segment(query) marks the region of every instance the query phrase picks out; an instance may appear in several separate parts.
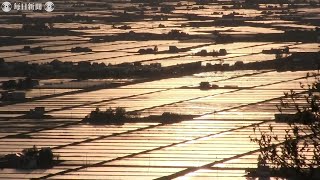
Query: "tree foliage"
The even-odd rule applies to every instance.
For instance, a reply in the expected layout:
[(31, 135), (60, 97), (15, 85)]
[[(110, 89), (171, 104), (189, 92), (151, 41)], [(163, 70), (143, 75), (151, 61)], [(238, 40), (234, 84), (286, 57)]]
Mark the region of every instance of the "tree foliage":
[(84, 119), (84, 121), (92, 123), (112, 124), (122, 124), (129, 116), (125, 109), (126, 108), (118, 107), (114, 109), (110, 108), (108, 108), (104, 111), (101, 111), (100, 108), (96, 108), (95, 110), (91, 111), (89, 115), (87, 115)]
[(301, 92), (296, 92), (293, 90), (284, 93), (284, 95), (280, 100), (280, 104), (276, 106), (280, 113), (279, 117), (282, 116), (286, 118), (287, 125), (283, 132), (279, 131), (280, 130), (275, 131), (276, 127), (270, 124), (268, 127), (256, 126), (253, 129), (255, 136), (249, 138), (260, 146), (260, 154), (258, 158), (258, 167), (270, 167), (278, 176), (287, 177), (293, 177), (307, 179), (314, 179), (319, 168), (320, 162), (320, 113), (319, 109), (320, 105), (320, 100), (319, 96), (320, 92), (320, 80), (318, 74), (314, 74), (310, 75), (308, 72), (307, 77), (308, 83), (311, 78), (313, 82), (306, 85), (300, 82)]

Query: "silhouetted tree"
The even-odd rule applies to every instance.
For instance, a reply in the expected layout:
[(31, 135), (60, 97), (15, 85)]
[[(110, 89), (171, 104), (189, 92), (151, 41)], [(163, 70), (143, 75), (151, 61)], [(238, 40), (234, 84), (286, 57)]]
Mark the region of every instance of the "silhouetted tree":
[(38, 160), (37, 158), (38, 165), (39, 167), (46, 168), (51, 166), (53, 162), (54, 156), (52, 150), (49, 148), (41, 148), (39, 151)]
[(117, 107), (115, 110), (115, 119), (119, 121), (124, 119), (126, 116), (126, 112), (125, 108), (121, 107)]
[[(303, 90), (300, 94), (292, 90), (289, 92), (284, 93), (284, 97), (280, 101), (280, 105), (276, 105), (279, 111), (286, 118), (285, 122), (287, 122), (289, 128), (284, 130), (284, 136), (280, 135), (279, 133), (274, 131), (274, 126), (271, 125), (265, 130), (259, 126), (254, 127), (254, 131), (255, 137), (250, 137), (252, 141), (258, 144), (260, 148), (260, 154), (258, 160), (258, 167), (264, 167), (268, 166), (280, 176), (285, 177), (292, 177), (306, 179), (315, 179), (315, 172), (319, 170), (320, 162), (320, 99), (319, 95), (320, 89), (320, 80), (318, 74), (311, 75), (308, 73), (306, 78), (314, 78), (314, 83), (306, 85), (300, 83), (300, 85)], [(287, 112), (292, 112), (293, 109), (296, 114), (284, 114)]]

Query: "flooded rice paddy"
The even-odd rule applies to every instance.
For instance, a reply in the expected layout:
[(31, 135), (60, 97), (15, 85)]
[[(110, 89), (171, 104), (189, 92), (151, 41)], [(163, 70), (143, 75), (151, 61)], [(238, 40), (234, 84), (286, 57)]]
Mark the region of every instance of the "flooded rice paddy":
[[(85, 93), (79, 93), (1, 107), (1, 115), (8, 111), (15, 111), (10, 118), (2, 117), (0, 122), (1, 130), (0, 150), (2, 154), (16, 152), (33, 145), (41, 147), (51, 147), (55, 153), (59, 154), (62, 161), (59, 165), (47, 170), (22, 170), (2, 169), (0, 178), (26, 179), (33, 178), (66, 179), (117, 179), (152, 179), (164, 177), (180, 179), (190, 178), (199, 179), (215, 177), (221, 179), (235, 177), (239, 178), (245, 174), (245, 168), (256, 166), (257, 146), (249, 141), (249, 137), (252, 133), (253, 124), (261, 124), (266, 127), (272, 122), (276, 128), (283, 129), (283, 125), (273, 123), (274, 114), (277, 111), (275, 107), (284, 91), (291, 89), (299, 90), (299, 82), (305, 82), (306, 71), (289, 72), (261, 71), (242, 71), (244, 72), (208, 73), (195, 74), (195, 75), (136, 84), (114, 89), (98, 90)], [(181, 113), (187, 112), (199, 116), (194, 119), (172, 124), (148, 123), (127, 123), (123, 125), (92, 125), (84, 124), (79, 120), (96, 107), (105, 108), (118, 106), (125, 107), (130, 111), (138, 111), (143, 115), (160, 114), (165, 111)], [(12, 118), (33, 107), (46, 106), (49, 114), (57, 118), (51, 119), (34, 119)], [(217, 89), (205, 91), (182, 88), (197, 86), (203, 79), (218, 84), (221, 88), (225, 85), (236, 85), (246, 89)]]

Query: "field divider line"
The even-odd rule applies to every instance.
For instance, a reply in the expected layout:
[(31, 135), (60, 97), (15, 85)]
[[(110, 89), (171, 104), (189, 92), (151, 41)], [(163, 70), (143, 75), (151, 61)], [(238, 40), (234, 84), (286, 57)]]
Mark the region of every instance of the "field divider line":
[(130, 82), (122, 83), (124, 84), (110, 85), (110, 87), (107, 83), (107, 88), (105, 84), (104, 84), (92, 87), (71, 91), (60, 93), (54, 94), (31, 98), (26, 101), (22, 102), (14, 102), (10, 103), (0, 104), (0, 107), (4, 107), (4, 106), (30, 102), (52, 98), (61, 96), (72, 95), (76, 94), (89, 92), (96, 91), (104, 89), (109, 89), (136, 84), (148, 82), (154, 81), (154, 79), (139, 79), (141, 80), (137, 80)]
[[(113, 99), (105, 100), (98, 102), (93, 102), (85, 104), (82, 104), (75, 107), (67, 107), (63, 109), (55, 110), (48, 111), (47, 113), (70, 109), (84, 106), (89, 105), (106, 102), (114, 100), (116, 100), (139, 96), (139, 95), (143, 95), (155, 93), (156, 92), (150, 92), (148, 93), (144, 93), (142, 94), (129, 96), (125, 97), (121, 97)], [(67, 123), (66, 124), (58, 126), (56, 126), (48, 128), (43, 128), (31, 131), (18, 134), (17, 134), (12, 137), (20, 136), (25, 136), (31, 133), (34, 133), (43, 131), (48, 130), (52, 130), (57, 128), (64, 127), (71, 125), (75, 125), (81, 123), (81, 121), (77, 122)], [(157, 92), (161, 92), (166, 91), (172, 89), (177, 89), (175, 88), (169, 88), (171, 89), (167, 89), (156, 91)], [(10, 138), (13, 135), (7, 135), (9, 136), (0, 137), (0, 139)], [(250, 74), (251, 75), (261, 74), (266, 73), (266, 72), (259, 72), (257, 73)], [(241, 77), (241, 76), (237, 76), (238, 77), (234, 77), (228, 78), (229, 79), (233, 79)], [(144, 110), (147, 110), (148, 108), (140, 110), (134, 111), (131, 112), (136, 112)], [(159, 107), (168, 105), (169, 104), (163, 104), (165, 105), (160, 105)], [(209, 112), (209, 114), (216, 113), (216, 111), (214, 112)], [(231, 92), (234, 92), (239, 91), (239, 89), (237, 90)], [(203, 98), (204, 97), (199, 97), (195, 99)], [(243, 76), (247, 76), (248, 74), (244, 74)], [(209, 95), (205, 97), (209, 97), (213, 95)], [(220, 81), (227, 80), (227, 79), (222, 79), (224, 80), (220, 80)], [(221, 94), (224, 94), (229, 92), (225, 92)], [(176, 102), (174, 103), (170, 103), (169, 105), (171, 104), (175, 104)], [(198, 115), (201, 116), (206, 115), (204, 114), (202, 115)], [(156, 107), (152, 107), (150, 108), (154, 108)], [(271, 71), (266, 71), (269, 72)], [(215, 96), (214, 94), (213, 96)]]
[[(130, 154), (125, 156), (119, 157), (109, 160), (99, 162), (94, 164), (88, 165), (84, 165), (80, 167), (63, 171), (53, 174), (49, 174), (45, 176), (39, 177), (41, 178), (34, 178), (37, 179), (45, 179), (50, 178), (54, 176), (61, 175), (72, 172), (77, 171), (90, 167), (95, 167), (108, 163), (119, 160), (123, 160), (122, 159), (134, 157), (134, 156), (143, 154), (162, 149), (178, 145), (187, 143), (188, 142), (195, 141), (204, 138), (221, 134), (234, 131), (243, 129), (268, 122), (269, 121), (261, 121), (263, 122), (251, 124), (249, 125), (231, 129), (223, 131), (216, 133), (206, 135), (197, 137), (190, 140), (186, 140), (179, 142), (166, 145), (151, 149), (135, 153)], [(154, 125), (157, 126), (166, 125), (164, 124), (160, 124), (158, 125)], [(102, 139), (104, 138), (99, 138), (99, 140)], [(91, 139), (94, 140), (96, 139)]]
[[(239, 108), (248, 106), (249, 105), (254, 105), (265, 102), (278, 99), (282, 97), (282, 96), (278, 97), (277, 97), (262, 101), (253, 103), (246, 104), (234, 107), (226, 108), (228, 109), (223, 109), (218, 111), (210, 112), (203, 114), (199, 115), (200, 117), (206, 115), (214, 114), (220, 112), (226, 111)], [(28, 134), (31, 133), (39, 132), (45, 130), (49, 130), (61, 127), (61, 126), (64, 127), (64, 125), (68, 126), (69, 125), (75, 125), (73, 124), (81, 123), (81, 121), (77, 122), (67, 123), (66, 124), (59, 126), (57, 126), (50, 128), (44, 128), (33, 131), (26, 132), (15, 135), (13, 136), (23, 136)], [(264, 86), (269, 85), (296, 80), (304, 78), (305, 77), (300, 77), (302, 78), (297, 78), (289, 80), (279, 81), (281, 82), (276, 82), (258, 86), (251, 87), (251, 88)], [(120, 99), (133, 97), (140, 96), (138, 95), (132, 95), (132, 96), (116, 98), (116, 99), (107, 100), (103, 100), (103, 102), (105, 102)], [(12, 137), (12, 135), (7, 136), (1, 137), (0, 138), (1, 139)], [(93, 102), (86, 105), (90, 105), (98, 103), (103, 103), (101, 102)], [(155, 92), (148, 92), (150, 93), (145, 93), (139, 95), (143, 95), (155, 93)], [(156, 92), (160, 92), (169, 90), (171, 89), (166, 89), (157, 91)], [(79, 107), (86, 106), (83, 104), (78, 106), (76, 107)], [(76, 108), (74, 107), (67, 107), (65, 109)], [(241, 90), (239, 88), (238, 90), (232, 91), (232, 92), (239, 91)], [(214, 95), (208, 95), (208, 97), (212, 96), (216, 96)], [(167, 105), (167, 104), (163, 105), (160, 105), (159, 107)], [(203, 98), (204, 97), (199, 97), (195, 99)], [(231, 93), (230, 92), (226, 92), (222, 94), (229, 93)], [(47, 112), (54, 112), (54, 110), (50, 111)], [(57, 111), (61, 111), (63, 109), (60, 109)], [(147, 108), (145, 109), (141, 109), (144, 110), (149, 109)], [(175, 103), (171, 103), (168, 105), (173, 104)], [(135, 112), (137, 111), (133, 111), (131, 112)], [(153, 107), (151, 108), (156, 108), (154, 107)]]
[[(71, 172), (80, 170), (89, 167), (95, 167), (107, 163), (128, 158), (133, 157), (137, 155), (143, 154), (158, 150), (165, 148), (171, 147), (177, 145), (187, 143), (187, 142), (199, 140), (199, 139), (225, 133), (243, 129), (257, 125), (260, 125), (265, 123), (275, 121), (273, 120), (266, 120), (259, 123), (254, 123), (249, 125), (231, 129), (212, 134), (210, 134), (192, 139), (170, 144), (168, 145), (162, 146), (152, 149), (146, 150), (141, 152), (130, 154), (126, 156), (120, 157), (113, 159), (105, 161), (104, 161), (90, 165), (82, 166), (74, 169), (70, 169), (54, 174), (49, 174), (46, 176), (41, 177), (40, 179), (45, 178), (49, 178), (58, 175), (62, 175)], [(186, 174), (190, 172), (193, 172), (193, 170), (197, 170), (201, 168), (202, 167), (207, 167), (213, 163), (210, 163), (210, 164), (199, 167), (194, 168), (190, 168), (179, 172), (172, 175), (160, 178), (158, 179), (161, 180), (172, 179), (172, 177), (178, 177), (182, 175)], [(247, 105), (242, 105), (235, 107), (224, 109), (219, 111), (215, 111), (214, 113), (232, 110), (243, 107), (253, 105), (269, 101), (271, 101), (285, 96), (279, 96), (281, 97), (273, 98), (258, 102), (246, 104)], [(240, 157), (244, 155), (251, 154), (252, 152), (251, 150), (250, 152), (239, 155), (224, 159), (225, 160), (231, 160), (235, 158)], [(166, 125), (164, 124), (160, 124), (156, 126)], [(214, 164), (219, 162), (221, 161), (217, 161), (212, 164)], [(258, 151), (260, 149), (253, 151), (254, 152)], [(94, 139), (89, 140), (93, 142)], [(298, 93), (303, 93), (306, 91)], [(98, 139), (102, 139), (104, 138), (100, 138)], [(297, 78), (300, 79), (302, 78)]]
[[(70, 43), (66, 44), (62, 44), (54, 45), (40, 46), (44, 48), (49, 47), (54, 47), (70, 45), (75, 45), (75, 46), (79, 44), (79, 43)], [(5, 58), (9, 58), (24, 57), (29, 55), (31, 54), (22, 54), (24, 55), (19, 55), (7, 57), (2, 57)], [(84, 41), (81, 43), (80, 44), (89, 43), (90, 43), (90, 42), (83, 40), (77, 40), (80, 41)], [(116, 43), (114, 44), (110, 44), (113, 45), (118, 45), (123, 43)], [(68, 57), (66, 56), (59, 56), (61, 57), (57, 57), (57, 58)], [(97, 46), (89, 46), (92, 47), (96, 47), (100, 45), (95, 45)], [(12, 52), (12, 50), (8, 50), (8, 52)], [(38, 59), (41, 60), (48, 60), (46, 59)], [(39, 60), (34, 60), (34, 61), (38, 61)], [(32, 62), (32, 61), (28, 61), (28, 62)], [(130, 42), (133, 43), (135, 42)], [(65, 52), (67, 51), (62, 51)], [(34, 45), (33, 43), (32, 45)]]
[[(35, 62), (47, 60), (52, 60), (60, 58), (69, 57), (73, 57), (85, 55), (99, 53), (99, 51), (94, 51), (90, 52), (82, 52), (81, 54), (77, 53), (72, 54), (70, 55), (64, 56), (60, 56), (53, 58), (47, 58), (35, 60), (27, 61), (30, 62)], [(112, 50), (108, 50), (103, 52), (113, 52), (117, 51), (133, 49), (137, 48), (150, 47), (150, 45), (143, 45), (145, 46), (141, 46), (126, 48), (114, 50), (114, 49)], [(81, 61), (86, 61), (90, 62), (93, 61), (97, 61), (107, 59), (118, 58), (116, 57), (112, 57), (108, 58), (101, 58), (90, 60), (83, 60)], [(89, 46), (92, 47), (99, 47), (99, 45), (95, 45), (97, 46)], [(128, 55), (123, 56), (124, 57), (133, 55), (131, 54), (130, 54)], [(158, 44), (161, 45), (166, 45), (164, 44)], [(62, 51), (65, 52), (70, 52), (68, 51)], [(121, 57), (122, 57), (122, 56), (118, 56)], [(133, 41), (132, 43), (134, 43)], [(121, 44), (120, 42), (119, 44)]]
[[(262, 150), (261, 148), (257, 148), (257, 149), (244, 153), (233, 156), (228, 158), (224, 158), (224, 159), (206, 164), (198, 167), (194, 167), (188, 168), (184, 170), (177, 172), (168, 176), (161, 177), (154, 180), (163, 180), (174, 179), (188, 174), (196, 171), (200, 169), (208, 169), (212, 168), (212, 166), (226, 162), (232, 160), (240, 158), (244, 156), (259, 152), (261, 150)], [(312, 134), (308, 134), (298, 138), (301, 139), (307, 138), (311, 136), (312, 136)], [(284, 144), (287, 141), (283, 141), (283, 142), (275, 144), (275, 146), (279, 146)], [(263, 149), (267, 149), (271, 148), (271, 146), (269, 147), (263, 148)]]
[[(200, 139), (203, 138), (224, 133), (242, 129), (269, 122), (273, 121), (275, 120), (266, 120), (259, 123), (254, 123), (249, 125), (223, 131), (216, 133), (198, 137), (190, 140), (187, 140), (180, 142), (158, 147), (153, 149), (146, 150), (141, 152), (130, 154), (126, 156), (120, 157), (113, 159), (105, 161), (104, 161), (90, 165), (83, 166), (73, 169), (69, 169), (65, 171), (60, 172), (56, 174), (49, 174), (40, 178), (40, 179), (54, 177), (52, 176), (61, 175), (71, 172), (80, 170), (89, 167), (93, 167), (101, 165), (107, 163), (126, 158), (134, 157), (134, 156), (147, 153), (165, 148), (170, 147), (177, 145), (186, 143), (191, 141), (195, 141)], [(239, 108), (241, 108), (247, 106), (254, 105), (277, 99), (278, 99), (285, 96), (279, 96), (281, 97), (272, 98), (270, 99), (248, 104), (242, 105), (235, 107), (224, 109), (219, 111), (215, 111), (214, 113), (232, 110)], [(94, 139), (90, 139), (86, 142), (94, 141), (96, 139), (98, 140), (106, 138), (102, 136)], [(189, 173), (190, 169), (187, 169), (180, 172), (186, 173)], [(181, 176), (179, 172), (175, 173), (171, 176), (179, 175), (177, 177)], [(166, 125), (164, 124), (158, 124), (157, 126)], [(251, 151), (247, 153), (244, 154), (246, 154), (252, 153)], [(303, 93), (307, 92), (305, 91), (297, 94)], [(208, 114), (213, 114), (211, 113), (205, 113)], [(76, 144), (80, 144), (82, 143), (78, 143)], [(164, 179), (162, 180), (165, 180), (167, 177)], [(297, 78), (300, 79), (302, 78)], [(233, 156), (236, 157), (238, 156)], [(204, 165), (207, 166), (209, 165)], [(198, 166), (197, 169), (199, 168)], [(193, 167), (192, 170), (194, 169)]]
[[(178, 89), (182, 87), (175, 87), (173, 88), (167, 88), (156, 91), (145, 93), (134, 95), (122, 97), (117, 98), (109, 99), (93, 102), (83, 104), (75, 106), (71, 106), (63, 108), (58, 109), (54, 109), (50, 111), (47, 111), (50, 113), (58, 111), (71, 109), (73, 108), (77, 108), (79, 107), (91, 105), (98, 104), (111, 101), (123, 99), (136, 97), (138, 96), (150, 94), (155, 93), (162, 92), (174, 89)], [(239, 76), (227, 78), (228, 79), (220, 79), (222, 80), (212, 81), (215, 82), (223, 81), (227, 80), (234, 79), (247, 76), (250, 75), (256, 75), (271, 72), (273, 71), (263, 71), (261, 72), (254, 73), (248, 74), (244, 74)], [(145, 82), (149, 82), (154, 80), (149, 80), (151, 81), (145, 81)], [(131, 112), (135, 112), (137, 111), (133, 111)], [(142, 83), (144, 83), (143, 82), (139, 82)], [(169, 77), (168, 79), (170, 79)], [(135, 84), (137, 84), (136, 82)]]
[[(153, 109), (154, 108), (162, 107), (175, 104), (177, 103), (181, 103), (185, 102), (199, 99), (204, 98), (210, 97), (211, 96), (213, 97), (219, 95), (227, 94), (237, 92), (243, 90), (247, 90), (265, 86), (277, 84), (287, 82), (293, 81), (305, 78), (303, 77), (299, 77), (301, 78), (289, 79), (291, 80), (286, 80), (270, 83), (265, 84), (261, 85), (254, 86), (243, 89), (238, 89), (231, 91), (220, 93), (212, 95), (208, 95), (200, 97), (193, 98), (185, 100), (183, 100), (171, 103), (151, 107), (138, 110), (131, 112), (136, 112)], [(207, 115), (219, 112), (220, 111), (213, 111), (215, 112), (210, 112), (203, 114), (200, 115), (202, 116)], [(271, 71), (266, 71), (268, 72), (258, 73), (255, 74), (261, 74), (269, 72), (273, 72)], [(275, 97), (274, 99), (278, 99), (281, 97)], [(220, 82), (218, 81), (211, 81), (214, 82)], [(230, 107), (230, 109), (233, 109), (233, 107)], [(265, 101), (269, 101), (270, 99), (269, 99)], [(235, 78), (231, 78), (229, 79), (233, 79)], [(242, 76), (247, 76), (245, 75), (244, 75)], [(247, 104), (243, 105), (246, 106), (246, 105)], [(236, 78), (238, 78), (237, 76)], [(259, 101), (258, 103), (260, 103)], [(253, 104), (255, 104), (254, 102)]]

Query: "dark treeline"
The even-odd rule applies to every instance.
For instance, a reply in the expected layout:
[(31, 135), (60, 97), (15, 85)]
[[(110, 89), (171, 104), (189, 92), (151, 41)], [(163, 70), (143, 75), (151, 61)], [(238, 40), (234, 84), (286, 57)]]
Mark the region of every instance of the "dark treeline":
[(0, 76), (7, 77), (28, 77), (37, 79), (50, 78), (73, 78), (77, 79), (114, 78), (159, 78), (168, 77), (193, 73), (198, 72), (201, 68), (201, 63), (199, 62), (186, 64), (167, 67), (162, 67), (160, 63), (154, 63), (147, 65), (143, 65), (139, 62), (131, 63), (124, 63), (116, 65), (107, 65), (104, 63), (99, 63), (81, 62), (77, 63), (69, 62), (62, 62), (58, 60), (55, 60), (49, 63), (37, 64), (36, 63), (30, 64), (26, 62), (6, 62), (2, 59), (0, 59)]
[(124, 63), (115, 65), (93, 62), (95, 63), (85, 62), (74, 63), (72, 62), (62, 62), (58, 60), (55, 60), (51, 62), (42, 64), (29, 64), (26, 62), (6, 62), (2, 59), (0, 62), (0, 76), (9, 77), (14, 77), (18, 76), (36, 78), (34, 79), (53, 78), (73, 78), (78, 79), (111, 78), (141, 78), (154, 79), (188, 75), (205, 71), (228, 71), (235, 70), (258, 69), (294, 70), (303, 70), (318, 69), (320, 64), (320, 52), (308, 53), (294, 53), (287, 57), (283, 57), (279, 54), (275, 60), (259, 62), (243, 63), (242, 61), (238, 61), (233, 65), (217, 63), (218, 64), (208, 64), (203, 67), (201, 61), (197, 62), (166, 67), (162, 67), (160, 63), (155, 63), (147, 65), (143, 65), (139, 62), (131, 63)]

